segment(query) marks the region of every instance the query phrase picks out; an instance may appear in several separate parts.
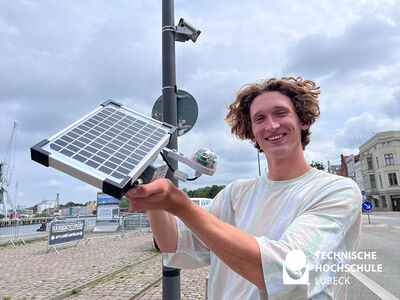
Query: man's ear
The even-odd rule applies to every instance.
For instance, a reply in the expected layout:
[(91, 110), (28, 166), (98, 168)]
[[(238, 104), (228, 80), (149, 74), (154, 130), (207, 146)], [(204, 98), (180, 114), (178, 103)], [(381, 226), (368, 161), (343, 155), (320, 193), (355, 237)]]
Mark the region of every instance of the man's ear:
[(310, 128), (311, 124), (310, 122), (305, 122), (307, 123), (303, 123), (301, 127), (302, 130), (306, 130)]

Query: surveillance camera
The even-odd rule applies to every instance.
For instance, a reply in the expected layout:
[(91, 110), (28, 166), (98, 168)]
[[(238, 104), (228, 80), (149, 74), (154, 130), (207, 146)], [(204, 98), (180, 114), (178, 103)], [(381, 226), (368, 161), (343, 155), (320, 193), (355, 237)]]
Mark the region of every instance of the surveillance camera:
[(198, 30), (182, 18), (181, 18), (177, 26), (176, 31), (176, 41), (179, 41), (184, 42), (190, 39), (195, 43), (197, 39), (201, 32), (202, 31)]

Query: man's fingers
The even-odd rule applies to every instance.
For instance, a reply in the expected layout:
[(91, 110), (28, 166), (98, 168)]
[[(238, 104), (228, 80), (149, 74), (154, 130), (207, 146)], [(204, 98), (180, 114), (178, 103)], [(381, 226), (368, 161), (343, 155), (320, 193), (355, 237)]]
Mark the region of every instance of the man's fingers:
[(158, 179), (150, 183), (141, 185), (137, 187), (131, 189), (126, 193), (126, 197), (129, 198), (142, 198), (150, 196), (154, 194), (162, 193), (168, 190), (168, 184), (167, 180), (163, 179)]

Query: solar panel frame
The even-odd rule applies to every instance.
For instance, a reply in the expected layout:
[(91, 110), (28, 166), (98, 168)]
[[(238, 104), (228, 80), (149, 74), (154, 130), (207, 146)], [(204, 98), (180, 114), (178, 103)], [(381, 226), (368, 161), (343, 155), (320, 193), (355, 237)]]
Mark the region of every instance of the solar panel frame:
[[(31, 148), (31, 159), (48, 167), (52, 167), (101, 189), (105, 193), (120, 199), (153, 161), (168, 143), (171, 135), (175, 132), (176, 127), (143, 115), (112, 100), (108, 100), (97, 108), (48, 139), (42, 141)], [(112, 108), (113, 112), (108, 115)]]

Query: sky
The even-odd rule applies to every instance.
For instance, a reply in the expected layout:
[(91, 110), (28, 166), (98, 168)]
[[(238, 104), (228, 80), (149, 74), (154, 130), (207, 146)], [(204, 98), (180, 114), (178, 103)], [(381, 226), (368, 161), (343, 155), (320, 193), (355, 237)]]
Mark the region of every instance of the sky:
[[(203, 147), (213, 150), (218, 156), (217, 170), (213, 177), (204, 175), (194, 182), (179, 183), (180, 188), (195, 189), (209, 185), (226, 185), (238, 178), (250, 178), (258, 176), (257, 152), (249, 141), (240, 141), (234, 137), (224, 119), (227, 113), (226, 105), (234, 101), (236, 92), (245, 84), (268, 77), (298, 76), (315, 81), (321, 88), (320, 102), (321, 116), (311, 128), (311, 142), (305, 151), (306, 161), (340, 164), (340, 155), (358, 154), (358, 147), (380, 131), (400, 130), (400, 9), (397, 1), (365, 1), (319, 0), (291, 1), (253, 0), (244, 2), (236, 0), (208, 1), (191, 1), (175, 0), (175, 25), (182, 17), (200, 30), (201, 34), (196, 42), (176, 43), (176, 80), (178, 88), (188, 92), (196, 99), (199, 109), (198, 119), (192, 130), (178, 140), (180, 151), (189, 156), (196, 150)], [(145, 0), (88, 0), (34, 1), (0, 0), (0, 160), (4, 157), (12, 131), (13, 123), (17, 121), (15, 156), (9, 194), (18, 205), (32, 206), (45, 199), (54, 200), (59, 192), (61, 205), (70, 201), (81, 203), (95, 200), (98, 189), (54, 169), (45, 167), (30, 160), (30, 147), (50, 137), (88, 113), (109, 98), (150, 117), (153, 105), (161, 93), (161, 1)], [(265, 157), (260, 155), (262, 174), (267, 171)], [(195, 172), (180, 166), (191, 178)]]

